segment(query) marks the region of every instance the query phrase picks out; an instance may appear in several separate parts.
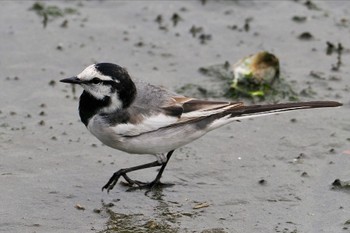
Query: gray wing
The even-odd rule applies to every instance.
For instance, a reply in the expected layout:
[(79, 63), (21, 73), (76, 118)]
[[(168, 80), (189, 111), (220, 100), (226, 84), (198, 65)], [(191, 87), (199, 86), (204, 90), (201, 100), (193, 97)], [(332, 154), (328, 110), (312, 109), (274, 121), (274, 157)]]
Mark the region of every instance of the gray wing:
[(129, 108), (130, 116), (141, 118), (146, 116), (155, 115), (162, 113), (171, 116), (176, 116), (180, 117), (183, 111), (183, 107), (177, 103), (177, 98), (187, 98), (176, 93), (161, 87), (150, 84), (139, 80), (135, 80), (134, 82), (136, 86), (137, 92), (136, 98)]
[(137, 95), (134, 101), (128, 110), (130, 118), (130, 122), (135, 123), (140, 123), (146, 117), (153, 116), (161, 114), (178, 118), (178, 123), (188, 121), (192, 119), (217, 113), (242, 105), (242, 103), (237, 103), (218, 101), (197, 100), (193, 98), (189, 98), (171, 91), (164, 88), (147, 83), (140, 80), (134, 80), (137, 91)]
[(163, 106), (170, 105), (174, 103), (174, 97), (185, 97), (164, 88), (147, 83), (140, 80), (135, 80), (135, 83), (137, 91), (137, 95), (133, 105), (138, 106), (148, 106), (152, 109), (154, 108), (156, 109), (160, 107), (158, 106)]

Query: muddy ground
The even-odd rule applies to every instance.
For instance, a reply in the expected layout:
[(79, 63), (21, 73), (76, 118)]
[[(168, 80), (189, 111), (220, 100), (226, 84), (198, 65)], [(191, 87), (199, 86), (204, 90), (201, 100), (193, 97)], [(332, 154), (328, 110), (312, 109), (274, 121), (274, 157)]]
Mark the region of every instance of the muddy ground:
[[(41, 6), (52, 8), (30, 10), (35, 1), (0, 1), (0, 88), (0, 232), (252, 232), (350, 232), (350, 191), (345, 187), (332, 187), (333, 180), (350, 181), (350, 110), (349, 106), (350, 70), (350, 1), (212, 1), (41, 1)], [(202, 67), (236, 61), (243, 57), (262, 50), (267, 50), (279, 56), (284, 77), (300, 95), (300, 100), (336, 100), (345, 104), (339, 108), (302, 111), (238, 122), (219, 129), (176, 151), (163, 176), (163, 181), (176, 184), (171, 187), (146, 194), (142, 191), (126, 192), (126, 187), (119, 184), (108, 194), (100, 190), (113, 172), (121, 168), (153, 161), (154, 157), (146, 155), (130, 155), (104, 146), (87, 131), (79, 119), (77, 108), (81, 88), (62, 84), (58, 80), (75, 75), (90, 63), (108, 61), (127, 67), (132, 76), (188, 94), (203, 95), (202, 89), (215, 94), (204, 96), (210, 99), (227, 99), (216, 93), (221, 93), (219, 81), (212, 77), (205, 76), (197, 70)], [(150, 169), (132, 174), (135, 179), (152, 180), (157, 170)], [(327, 55), (327, 41), (342, 51), (332, 51)], [(185, 89), (188, 84), (200, 85), (200, 89)]]

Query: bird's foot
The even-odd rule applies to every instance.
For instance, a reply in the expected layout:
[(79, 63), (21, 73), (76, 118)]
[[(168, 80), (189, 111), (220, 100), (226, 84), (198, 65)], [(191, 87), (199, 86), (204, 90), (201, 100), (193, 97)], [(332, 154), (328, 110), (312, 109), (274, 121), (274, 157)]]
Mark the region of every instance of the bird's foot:
[(140, 181), (136, 180), (133, 180), (128, 177), (125, 174), (124, 179), (125, 177), (125, 181), (121, 181), (121, 184), (125, 186), (132, 187), (137, 187), (142, 186), (148, 184), (145, 182)]
[(107, 190), (107, 192), (108, 194), (110, 190), (112, 190), (117, 183), (120, 177), (123, 176), (126, 181), (131, 185), (140, 183), (140, 184), (144, 182), (135, 181), (131, 179), (126, 175), (126, 170), (124, 169), (122, 169), (114, 173), (107, 183), (102, 187), (102, 191)]
[(125, 169), (121, 169), (113, 174), (113, 175), (109, 180), (106, 185), (105, 184), (102, 188), (102, 191), (106, 189), (107, 191), (107, 193), (114, 188), (118, 181), (121, 176), (125, 179), (126, 182), (123, 182), (121, 183), (132, 188), (136, 188), (145, 187), (148, 185), (150, 185), (150, 183), (140, 181), (131, 179), (127, 174), (126, 175)]
[(155, 180), (153, 181), (148, 183), (140, 182), (137, 186), (131, 187), (126, 191), (132, 191), (144, 189), (148, 190), (145, 192), (147, 193), (155, 189), (162, 188), (170, 187), (174, 185), (175, 184), (167, 183), (163, 183), (159, 181), (161, 180)]

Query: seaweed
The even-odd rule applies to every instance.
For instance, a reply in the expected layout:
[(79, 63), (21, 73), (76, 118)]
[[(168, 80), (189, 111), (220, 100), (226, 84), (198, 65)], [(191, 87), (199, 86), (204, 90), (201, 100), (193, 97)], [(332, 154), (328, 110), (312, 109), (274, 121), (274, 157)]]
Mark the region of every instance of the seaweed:
[(51, 5), (48, 6), (43, 3), (39, 2), (35, 2), (29, 10), (32, 11), (36, 12), (37, 15), (42, 18), (42, 23), (44, 28), (46, 28), (47, 24), (55, 19), (59, 17), (62, 17), (68, 14), (76, 14), (77, 12), (77, 10), (73, 8), (66, 8), (62, 9), (57, 6)]
[[(205, 76), (214, 77), (216, 83), (221, 83), (221, 87), (224, 94), (223, 96), (234, 100), (243, 99), (251, 100), (253, 102), (261, 101), (276, 102), (287, 99), (290, 101), (295, 101), (299, 99), (298, 94), (287, 80), (283, 77), (281, 77), (278, 57), (266, 51), (262, 51), (255, 54), (251, 55), (239, 60), (239, 61), (232, 65), (227, 61), (222, 64), (213, 65), (199, 68), (199, 72)], [(298, 93), (301, 94), (311, 96), (312, 92), (307, 88), (303, 93)]]

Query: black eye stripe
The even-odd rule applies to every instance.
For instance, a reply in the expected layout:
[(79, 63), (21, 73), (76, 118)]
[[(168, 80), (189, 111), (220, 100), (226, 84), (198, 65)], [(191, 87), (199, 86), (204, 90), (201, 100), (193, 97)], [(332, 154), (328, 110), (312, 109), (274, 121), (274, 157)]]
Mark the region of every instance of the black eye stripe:
[(98, 84), (102, 83), (104, 85), (109, 85), (113, 86), (119, 84), (114, 81), (110, 80), (102, 80), (96, 77), (94, 78), (87, 82), (90, 82), (88, 83)]
[(89, 81), (94, 84), (98, 84), (103, 80), (100, 80), (100, 79), (96, 77), (91, 80)]

